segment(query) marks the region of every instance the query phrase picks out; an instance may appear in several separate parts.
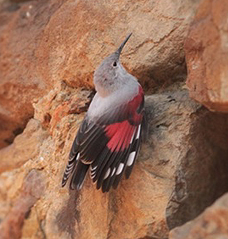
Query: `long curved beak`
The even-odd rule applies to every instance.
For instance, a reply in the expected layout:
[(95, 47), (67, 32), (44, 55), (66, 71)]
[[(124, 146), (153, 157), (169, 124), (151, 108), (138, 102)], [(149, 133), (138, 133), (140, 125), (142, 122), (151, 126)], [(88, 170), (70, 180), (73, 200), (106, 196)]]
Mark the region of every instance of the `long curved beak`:
[(131, 37), (132, 33), (130, 33), (121, 44), (119, 48), (116, 50), (116, 52), (118, 56), (119, 57), (123, 48), (129, 39)]

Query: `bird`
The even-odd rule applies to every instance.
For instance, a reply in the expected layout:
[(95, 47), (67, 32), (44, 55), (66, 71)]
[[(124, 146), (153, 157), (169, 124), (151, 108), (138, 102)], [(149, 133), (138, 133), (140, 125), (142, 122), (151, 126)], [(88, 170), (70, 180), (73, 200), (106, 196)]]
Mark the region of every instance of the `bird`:
[(120, 55), (125, 45), (133, 33), (130, 33), (121, 44), (116, 51), (105, 58), (95, 71), (93, 79), (95, 87), (96, 93), (80, 126), (72, 145), (70, 152), (68, 162), (62, 180), (62, 188), (66, 185), (68, 179), (71, 175), (70, 190), (81, 190), (88, 169), (92, 180), (96, 185), (96, 188), (102, 190), (102, 192), (107, 192), (112, 188), (116, 189), (124, 173), (127, 180), (130, 176), (138, 154), (143, 136), (143, 132), (146, 128), (146, 118), (144, 104), (144, 92), (142, 87), (136, 78), (125, 70), (120, 61)]

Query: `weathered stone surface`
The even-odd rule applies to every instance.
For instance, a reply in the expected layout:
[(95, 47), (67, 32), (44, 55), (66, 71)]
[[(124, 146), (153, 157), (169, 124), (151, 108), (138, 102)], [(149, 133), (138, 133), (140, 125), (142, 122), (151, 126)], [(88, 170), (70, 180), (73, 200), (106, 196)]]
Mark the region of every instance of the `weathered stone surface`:
[(200, 6), (185, 43), (185, 48), (188, 72), (187, 84), (190, 90), (190, 96), (192, 97), (210, 109), (214, 111), (228, 112), (228, 33), (228, 1), (218, 0), (204, 0)]
[(77, 90), (73, 88), (68, 87), (63, 81), (59, 86), (52, 90), (46, 95), (37, 102), (33, 104), (34, 109), (35, 109), (34, 113), (34, 117), (39, 120), (43, 127), (50, 130), (48, 131), (53, 135), (54, 131), (63, 117), (70, 114), (79, 114), (87, 110), (89, 104), (91, 100), (92, 95), (90, 91), (81, 89)]
[(46, 82), (52, 83), (58, 79), (63, 79), (69, 84), (75, 86), (88, 85), (92, 85), (92, 77), (94, 70), (105, 57), (116, 49), (129, 32), (133, 32), (131, 39), (124, 50), (122, 57), (122, 61), (126, 67), (144, 83), (146, 90), (153, 90), (159, 86), (166, 86), (179, 78), (183, 78), (185, 71), (183, 44), (191, 20), (198, 2), (191, 0), (184, 1), (180, 0), (174, 2), (170, 0), (160, 1), (161, 2), (144, 0), (140, 2), (127, 0), (110, 2), (106, 1), (90, 1), (86, 0), (72, 1), (68, 0), (62, 5), (60, 10), (53, 15), (49, 23), (45, 29), (40, 45), (36, 52), (36, 57), (40, 60), (39, 71)]
[[(2, 119), (0, 140), (11, 142), (14, 136), (21, 132), (26, 122), (31, 118), (23, 133), (16, 137), (12, 145), (0, 150), (0, 224), (1, 232), (7, 238), (40, 239), (77, 238), (81, 239), (96, 238), (106, 239), (167, 238), (169, 230), (186, 222), (197, 216), (228, 189), (228, 133), (228, 115), (211, 112), (189, 99), (187, 92), (181, 89), (181, 84), (172, 85), (185, 77), (185, 70), (183, 44), (189, 25), (198, 2), (193, 0), (163, 1), (103, 1), (74, 0), (59, 1), (1, 1), (0, 21), (1, 41), (0, 121)], [(83, 188), (80, 192), (69, 191), (67, 187), (61, 189), (61, 179), (71, 145), (90, 100), (90, 92), (85, 89), (92, 88), (92, 78), (93, 72), (102, 59), (116, 48), (121, 41), (129, 32), (133, 32), (132, 38), (125, 48), (121, 59), (128, 70), (139, 78), (146, 92), (160, 91), (160, 94), (148, 95), (146, 99), (149, 127), (148, 140), (142, 147), (141, 153), (129, 180), (123, 180), (117, 189), (105, 194), (96, 190), (88, 176)], [(30, 182), (27, 176), (31, 171), (43, 176), (36, 182), (28, 183), (31, 190), (40, 191), (34, 186), (42, 186), (39, 195), (34, 197), (25, 190), (25, 182)], [(211, 2), (200, 8), (207, 16), (209, 8), (217, 16), (217, 10), (210, 5), (217, 6), (221, 1)], [(11, 224), (14, 234), (8, 235)], [(85, 87), (84, 90), (71, 87)], [(0, 147), (7, 145), (0, 142)], [(176, 90), (171, 93), (167, 89)], [(11, 131), (17, 128), (13, 135)]]
[(228, 191), (228, 173), (228, 149), (227, 145), (228, 139), (228, 114), (218, 113), (212, 113), (202, 107), (201, 109), (197, 110), (196, 114), (191, 115), (192, 124), (190, 128), (189, 135), (186, 135), (186, 139), (181, 142), (186, 145), (187, 150), (181, 161), (182, 161), (180, 167), (176, 173), (176, 180), (174, 193), (170, 199), (167, 209), (167, 221), (170, 228), (178, 226), (194, 218), (208, 206), (224, 193)]
[(174, 229), (170, 232), (170, 239), (227, 239), (228, 237), (228, 219), (227, 221), (228, 215), (228, 194), (226, 194), (220, 198), (211, 206), (205, 210), (202, 214), (192, 221), (189, 222), (180, 227), (178, 227)]
[(48, 23), (49, 19), (59, 7), (61, 1), (31, 1), (22, 4), (9, 1), (3, 1), (0, 5), (0, 123), (0, 148), (8, 145), (13, 142), (14, 137), (22, 132), (27, 122), (33, 115), (32, 101), (36, 98), (42, 96), (48, 89), (42, 77), (37, 70), (38, 63), (35, 55), (35, 51), (38, 46), (39, 40), (42, 35), (43, 30)]
[(33, 158), (39, 154), (40, 146), (41, 145), (43, 140), (48, 137), (48, 132), (42, 129), (42, 128), (38, 120), (32, 119), (31, 119), (27, 125), (27, 126), (23, 133), (19, 135), (15, 138), (14, 143), (9, 146), (2, 149), (0, 155), (1, 155), (0, 168), (0, 173), (6, 171), (16, 168), (20, 167), (22, 165), (27, 161)]
[(12, 143), (14, 136), (22, 132), (27, 122), (33, 115), (32, 101), (36, 98), (41, 97), (51, 89), (57, 86), (62, 80), (73, 86), (91, 88), (93, 72), (103, 58), (115, 50), (122, 40), (130, 32), (134, 32), (131, 40), (124, 50), (122, 57), (122, 61), (130, 71), (140, 79), (146, 91), (154, 91), (168, 86), (173, 82), (182, 80), (185, 76), (185, 69), (183, 44), (189, 25), (198, 2), (193, 0), (179, 1), (166, 0), (161, 2), (144, 0), (140, 2), (127, 0), (111, 2), (107, 1), (71, 0), (52, 0), (48, 1), (24, 1), (3, 1), (0, 6), (0, 40), (1, 44), (0, 53), (0, 118), (1, 122), (0, 129), (0, 148)]
[(35, 170), (31, 170), (27, 176), (25, 178), (22, 187), (22, 189), (15, 201), (13, 206), (9, 213), (4, 220), (0, 225), (0, 238), (3, 239), (14, 239), (21, 238), (22, 234), (22, 229), (24, 221), (31, 208), (35, 203), (41, 196), (44, 191), (45, 187), (45, 184), (44, 179), (41, 173)]
[[(45, 176), (47, 184), (44, 194), (31, 209), (31, 214), (23, 221), (22, 238), (77, 238), (83, 239), (87, 238), (167, 238), (169, 229), (186, 222), (199, 214), (205, 207), (211, 203), (228, 188), (226, 174), (228, 162), (227, 158), (228, 154), (226, 144), (228, 137), (225, 133), (225, 125), (227, 126), (228, 116), (209, 112), (190, 100), (186, 91), (154, 95), (146, 98), (149, 125), (149, 137), (147, 143), (143, 145), (141, 153), (130, 179), (122, 181), (117, 190), (113, 190), (105, 195), (96, 189), (88, 176), (81, 192), (69, 191), (67, 187), (62, 189), (60, 185), (62, 175), (71, 145), (83, 116), (80, 110), (71, 103), (73, 98), (83, 109), (88, 101), (88, 91), (72, 93), (72, 89), (63, 84), (60, 88), (55, 89), (34, 105), (36, 115), (52, 135), (43, 139), (40, 144), (38, 152), (19, 168), (0, 174), (0, 216), (2, 223), (7, 224), (7, 215), (12, 209), (12, 204), (21, 189), (23, 179), (32, 168), (41, 171)], [(47, 113), (50, 114), (50, 121), (41, 121)], [(219, 125), (218, 129), (213, 128), (215, 121)], [(37, 130), (37, 134), (41, 135), (42, 131)], [(77, 114), (71, 114), (73, 108)], [(56, 117), (56, 112), (60, 115), (63, 117)], [(23, 139), (29, 142), (31, 138)], [(12, 156), (9, 150), (8, 157)], [(51, 130), (53, 125), (56, 130)]]

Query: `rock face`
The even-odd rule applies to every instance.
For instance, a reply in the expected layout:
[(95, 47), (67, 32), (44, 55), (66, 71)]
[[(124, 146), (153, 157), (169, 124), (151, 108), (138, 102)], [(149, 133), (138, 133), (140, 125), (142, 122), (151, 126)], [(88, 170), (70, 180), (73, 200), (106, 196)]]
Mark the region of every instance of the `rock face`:
[(37, 59), (35, 55), (35, 51), (37, 47), (45, 25), (48, 24), (50, 17), (61, 4), (55, 3), (51, 3), (48, 1), (31, 1), (27, 4), (21, 4), (9, 1), (0, 1), (0, 8), (0, 77), (0, 148), (5, 146), (11, 144), (15, 136), (21, 133), (29, 119), (33, 117), (33, 111), (32, 102), (35, 98), (40, 97), (47, 91), (47, 85), (42, 78), (37, 70)]
[(1, 239), (16, 238), (21, 238), (22, 234), (22, 229), (24, 221), (31, 208), (35, 203), (41, 196), (44, 190), (45, 186), (45, 182), (43, 176), (42, 178), (42, 173), (39, 172), (35, 170), (31, 170), (25, 178), (22, 187), (20, 194), (15, 201), (13, 206), (10, 212), (6, 217), (4, 221), (0, 224), (0, 235)]
[[(181, 144), (187, 143), (186, 147), (188, 150), (182, 160), (181, 165), (176, 174), (176, 184), (175, 193), (171, 198), (167, 210), (167, 221), (170, 228), (180, 225), (194, 218), (215, 200), (228, 190), (227, 178), (228, 162), (228, 149), (227, 145), (228, 135), (227, 133), (228, 129), (228, 114), (211, 113), (202, 108), (196, 112), (198, 113), (191, 116), (192, 122), (194, 122), (191, 126), (189, 134), (186, 138), (190, 141), (183, 140)], [(171, 216), (169, 211), (171, 208)]]
[(190, 96), (214, 111), (228, 112), (228, 64), (227, 66), (228, 58), (228, 24), (227, 20), (228, 16), (228, 2), (221, 0), (205, 0), (199, 8), (198, 12), (192, 25), (185, 43), (185, 48), (188, 72), (187, 84), (190, 90)]
[(27, 122), (33, 115), (32, 102), (45, 94), (60, 82), (64, 81), (71, 86), (91, 88), (93, 72), (103, 58), (116, 49), (118, 45), (129, 32), (133, 32), (131, 43), (127, 45), (122, 58), (123, 62), (128, 69), (141, 80), (146, 91), (153, 91), (168, 86), (173, 82), (182, 80), (185, 75), (185, 70), (183, 44), (192, 16), (198, 3), (192, 0), (174, 2), (170, 0), (166, 0), (161, 2), (144, 0), (142, 2), (125, 0), (116, 2), (112, 4), (107, 1), (98, 1), (80, 0), (74, 1), (70, 0), (28, 1), (13, 1), (5, 0), (0, 2), (0, 40), (1, 44), (0, 53), (0, 148), (10, 144), (16, 135), (22, 132)]
[[(174, 93), (164, 93), (146, 97), (146, 108), (148, 113), (149, 129), (149, 137), (147, 142), (143, 147), (130, 180), (123, 180), (117, 190), (112, 190), (109, 194), (104, 194), (97, 190), (88, 176), (83, 188), (80, 192), (73, 191), (69, 192), (67, 187), (62, 189), (60, 183), (70, 147), (77, 130), (79, 124), (82, 119), (82, 114), (76, 114), (68, 113), (76, 107), (71, 102), (85, 102), (78, 104), (82, 110), (88, 102), (88, 92), (74, 91), (63, 83), (61, 88), (54, 90), (34, 105), (37, 118), (52, 135), (43, 139), (41, 145), (37, 144), (38, 149), (24, 165), (13, 170), (2, 173), (0, 177), (1, 185), (0, 195), (1, 195), (0, 213), (3, 225), (7, 224), (7, 217), (9, 210), (11, 217), (14, 212), (11, 204), (23, 184), (23, 179), (30, 169), (34, 169), (43, 172), (46, 184), (46, 188), (41, 197), (32, 208), (29, 216), (23, 221), (22, 238), (42, 238), (44, 234), (46, 238), (155, 238), (167, 238), (169, 229), (191, 219), (204, 209), (205, 205), (209, 205), (228, 188), (225, 171), (228, 169), (227, 150), (226, 144), (228, 137), (225, 133), (224, 127), (228, 125), (228, 116), (211, 113), (190, 100), (186, 91), (181, 91)], [(219, 122), (221, 127), (215, 134), (214, 122)], [(42, 120), (48, 113), (51, 119), (48, 123)], [(30, 120), (29, 125), (37, 124), (38, 120)], [(205, 153), (205, 148), (211, 148), (211, 150)], [(21, 136), (17, 136), (16, 140), (24, 135), (26, 130)], [(199, 182), (202, 175), (205, 180)], [(211, 177), (215, 182), (211, 186)], [(197, 147), (200, 141), (202, 148)], [(51, 131), (54, 124), (55, 130)], [(9, 152), (7, 157), (12, 157)], [(39, 131), (40, 136), (44, 133)]]
[(49, 136), (48, 132), (43, 129), (42, 128), (39, 121), (32, 119), (31, 119), (27, 125), (26, 128), (23, 133), (19, 135), (15, 138), (14, 143), (9, 146), (4, 148), (1, 150), (1, 154), (0, 173), (6, 171), (22, 166), (25, 162), (37, 155), (39, 151), (39, 147), (41, 146), (43, 140), (47, 138)]
[[(123, 239), (168, 238), (169, 230), (181, 225), (197, 216), (207, 207), (228, 190), (228, 114), (213, 113), (190, 99), (182, 81), (186, 74), (183, 48), (186, 35), (198, 1), (189, 0), (141, 1), (89, 1), (85, 0), (16, 1), (0, 0), (0, 63), (0, 121), (0, 148), (14, 142), (0, 150), (0, 237), (5, 239), (9, 238), (86, 239)], [(68, 187), (61, 188), (61, 180), (72, 142), (91, 99), (92, 78), (93, 72), (103, 58), (117, 48), (120, 42), (129, 32), (133, 32), (132, 38), (123, 53), (121, 59), (126, 68), (140, 80), (146, 92), (146, 108), (149, 126), (147, 142), (143, 145), (139, 157), (129, 180), (122, 180), (117, 190), (104, 194), (96, 189), (88, 176), (81, 191), (69, 191)], [(201, 4), (201, 11), (207, 15), (212, 3)], [(191, 46), (187, 39), (185, 47)], [(190, 74), (195, 74), (192, 67)]]
[(219, 238), (224, 239), (228, 238), (228, 220), (227, 222), (228, 214), (228, 194), (226, 194), (223, 196), (215, 202), (212, 206), (208, 208), (198, 217), (192, 221), (187, 223), (184, 225), (180, 227), (178, 227), (171, 231), (170, 235), (170, 239), (221, 239)]
[[(117, 45), (132, 31), (131, 43), (126, 46), (122, 56), (122, 60), (126, 67), (132, 71), (146, 86), (148, 90), (153, 90), (157, 87), (162, 85), (166, 86), (176, 80), (183, 79), (183, 73), (185, 69), (183, 49), (183, 44), (195, 7), (199, 4), (192, 0), (174, 2), (170, 0), (166, 0), (161, 2), (144, 0), (140, 2), (136, 1), (116, 1), (112, 5), (107, 1), (89, 1), (79, 0), (74, 4), (70, 1), (66, 1), (58, 12), (53, 15), (45, 29), (40, 45), (36, 52), (36, 56), (40, 61), (39, 70), (46, 82), (52, 83), (56, 79), (63, 79), (71, 86), (91, 85), (94, 70), (105, 57), (117, 48)], [(162, 71), (159, 69), (163, 67)]]

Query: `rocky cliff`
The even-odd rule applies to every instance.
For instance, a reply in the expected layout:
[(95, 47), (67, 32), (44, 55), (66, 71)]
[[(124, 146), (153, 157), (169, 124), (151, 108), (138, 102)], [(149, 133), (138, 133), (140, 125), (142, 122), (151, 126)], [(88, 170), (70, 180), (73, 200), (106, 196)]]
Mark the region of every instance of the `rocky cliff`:
[[(67, 239), (141, 239), (218, 238), (226, 238), (228, 225), (226, 206), (228, 202), (228, 195), (219, 198), (228, 191), (228, 70), (227, 66), (228, 40), (228, 2), (220, 0), (139, 1), (129, 0), (119, 1), (59, 0), (39, 1), (1, 0), (0, 5), (0, 208), (0, 238)], [(143, 145), (138, 159), (130, 179), (122, 181), (117, 189), (104, 194), (97, 190), (88, 176), (81, 191), (70, 191), (66, 188), (61, 188), (61, 179), (73, 139), (91, 100), (93, 89), (93, 72), (105, 56), (112, 52), (130, 31), (133, 34), (122, 55), (121, 60), (130, 73), (138, 78), (146, 93), (146, 110), (149, 124), (147, 141)]]

